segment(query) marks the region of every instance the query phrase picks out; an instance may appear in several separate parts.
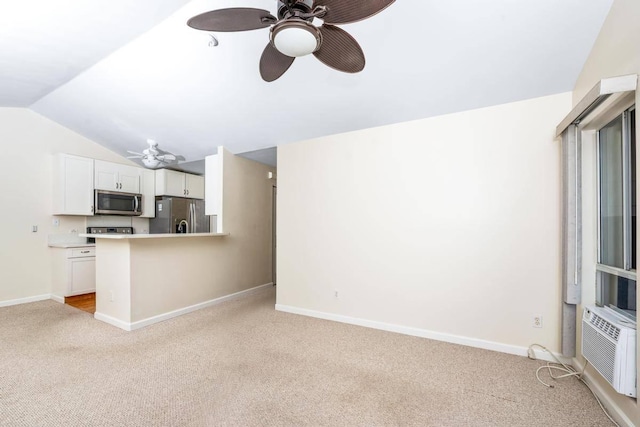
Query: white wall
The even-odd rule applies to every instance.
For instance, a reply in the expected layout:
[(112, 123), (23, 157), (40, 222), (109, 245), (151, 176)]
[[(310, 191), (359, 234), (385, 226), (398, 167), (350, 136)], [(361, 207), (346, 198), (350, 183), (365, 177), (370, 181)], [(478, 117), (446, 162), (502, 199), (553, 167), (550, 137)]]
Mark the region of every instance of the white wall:
[[(430, 332), (422, 335), (463, 342), (522, 354), (530, 343), (540, 343), (554, 350), (559, 350), (560, 288), (560, 144), (554, 140), (554, 128), (571, 108), (571, 93), (552, 96), (312, 140), (278, 147), (278, 308), (315, 315), (343, 316)], [(544, 328), (532, 328), (532, 316), (543, 315)]]
[[(51, 287), (51, 250), (47, 245), (48, 233), (69, 233), (72, 229), (82, 232), (85, 225), (85, 217), (60, 217), (60, 227), (52, 227), (52, 154), (62, 152), (122, 163), (128, 163), (124, 158), (85, 138), (27, 109), (15, 108), (0, 108), (0, 145), (4, 158), (0, 174), (2, 201), (0, 212), (0, 222), (3, 228), (0, 243), (0, 302), (37, 296), (50, 293)], [(33, 224), (38, 226), (38, 233), (31, 232)]]
[[(616, 0), (613, 5), (590, 54), (580, 74), (573, 92), (573, 104), (579, 102), (587, 91), (591, 89), (600, 79), (610, 77), (629, 74), (640, 74), (640, 2), (636, 0)], [(593, 139), (590, 135), (583, 135), (583, 142), (583, 236), (583, 275), (584, 279), (583, 290), (583, 304), (591, 304), (595, 302), (595, 284), (593, 280), (594, 275), (596, 222), (595, 203), (595, 147)], [(616, 393), (600, 375), (589, 367), (586, 372), (588, 380), (592, 382), (609, 408), (617, 413), (618, 420), (629, 425), (640, 425), (640, 408), (637, 401)], [(640, 92), (636, 91), (636, 105), (640, 104)], [(638, 342), (637, 360), (640, 360), (640, 342)], [(578, 335), (578, 345), (579, 355), (581, 349), (580, 335)], [(583, 364), (584, 360), (580, 355), (577, 361)], [(640, 133), (637, 129), (636, 139), (640, 138)], [(638, 376), (640, 379), (640, 365), (638, 365)], [(577, 330), (581, 329), (578, 323)], [(581, 321), (580, 315), (577, 322)]]

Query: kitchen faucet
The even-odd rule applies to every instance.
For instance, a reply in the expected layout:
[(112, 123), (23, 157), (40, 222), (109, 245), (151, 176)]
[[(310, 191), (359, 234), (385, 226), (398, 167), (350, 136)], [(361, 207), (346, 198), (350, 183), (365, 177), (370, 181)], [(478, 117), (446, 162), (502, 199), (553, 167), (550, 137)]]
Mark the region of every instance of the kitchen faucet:
[[(177, 233), (187, 233), (188, 231), (188, 222), (185, 220), (181, 220), (178, 225)], [(184, 226), (186, 228), (183, 228), (183, 224)]]

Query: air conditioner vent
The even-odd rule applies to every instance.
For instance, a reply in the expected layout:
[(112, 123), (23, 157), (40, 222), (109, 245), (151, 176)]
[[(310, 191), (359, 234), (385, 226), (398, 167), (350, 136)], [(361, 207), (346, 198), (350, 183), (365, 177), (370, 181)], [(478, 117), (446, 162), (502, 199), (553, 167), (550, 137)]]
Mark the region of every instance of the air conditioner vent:
[(595, 328), (585, 325), (583, 328), (583, 354), (598, 370), (607, 380), (612, 385), (614, 380), (616, 344), (602, 335), (601, 329), (596, 330)]
[(601, 317), (594, 313), (590, 321), (590, 323), (594, 325), (594, 327), (598, 329), (615, 340), (617, 342), (619, 338), (620, 334), (620, 329)]
[(609, 307), (585, 307), (582, 322), (582, 353), (587, 360), (613, 387), (617, 392), (630, 397), (637, 397), (636, 350), (636, 341), (637, 333), (635, 323), (624, 318)]

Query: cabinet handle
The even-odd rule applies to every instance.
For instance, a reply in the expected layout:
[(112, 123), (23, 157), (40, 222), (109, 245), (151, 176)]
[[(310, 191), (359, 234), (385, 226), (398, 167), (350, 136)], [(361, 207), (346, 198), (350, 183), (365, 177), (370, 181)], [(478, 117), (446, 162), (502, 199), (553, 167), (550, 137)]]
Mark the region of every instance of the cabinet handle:
[(91, 251), (85, 250), (80, 252), (84, 254), (86, 253), (89, 253)]
[(189, 190), (186, 190), (187, 195), (189, 195)]

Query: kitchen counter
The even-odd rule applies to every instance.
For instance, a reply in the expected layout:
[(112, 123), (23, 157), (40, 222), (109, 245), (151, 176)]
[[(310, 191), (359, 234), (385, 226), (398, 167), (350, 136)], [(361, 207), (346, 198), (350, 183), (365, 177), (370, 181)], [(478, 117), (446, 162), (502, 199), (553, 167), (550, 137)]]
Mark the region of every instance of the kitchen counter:
[(80, 234), (79, 237), (86, 237), (102, 239), (119, 240), (153, 239), (164, 238), (186, 238), (209, 237), (217, 237), (228, 236), (230, 233), (170, 233), (166, 234)]
[(75, 248), (96, 247), (94, 243), (49, 243), (48, 246), (54, 248), (60, 248), (64, 249)]

